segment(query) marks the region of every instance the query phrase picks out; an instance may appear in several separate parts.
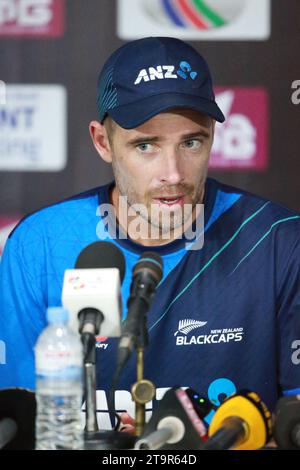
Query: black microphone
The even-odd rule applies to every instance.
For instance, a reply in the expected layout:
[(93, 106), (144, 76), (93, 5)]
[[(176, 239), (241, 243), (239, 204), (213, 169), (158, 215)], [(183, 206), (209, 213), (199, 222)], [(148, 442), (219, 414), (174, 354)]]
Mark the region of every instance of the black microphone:
[(274, 435), (276, 442), (281, 449), (288, 449), (295, 450), (300, 449), (300, 395), (292, 395), (281, 397), (278, 401), (275, 410)]
[(108, 440), (115, 449), (116, 440), (124, 445), (125, 439), (120, 438), (116, 439), (109, 433), (99, 432), (96, 414), (96, 372), (95, 368), (96, 362), (95, 337), (99, 332), (101, 325), (101, 334), (110, 337), (121, 336), (121, 295), (120, 284), (123, 280), (125, 272), (125, 259), (122, 252), (113, 242), (99, 241), (91, 244), (84, 248), (77, 258), (74, 270), (66, 270), (65, 275), (63, 293), (63, 304), (70, 311), (73, 325), (80, 334), (83, 345), (85, 370), (86, 421), (85, 436), (85, 446), (89, 449), (97, 449), (107, 445)]
[(84, 248), (78, 256), (76, 261), (75, 268), (78, 269), (111, 268), (117, 267), (120, 272), (121, 283), (123, 281), (125, 272), (125, 260), (121, 250), (114, 244), (110, 242), (104, 241), (96, 241)]
[(75, 269), (67, 269), (65, 272), (62, 293), (62, 305), (70, 312), (69, 325), (72, 330), (80, 333), (84, 349), (84, 362), (91, 362), (91, 357), (94, 353), (95, 336), (99, 334), (100, 326), (103, 336), (112, 337), (117, 337), (121, 335), (121, 317), (122, 303), (120, 285), (124, 277), (125, 269), (125, 260), (122, 252), (113, 242), (99, 241), (91, 244), (84, 248), (76, 260)]
[(35, 395), (34, 392), (20, 388), (0, 389), (0, 449), (9, 450), (33, 450), (35, 446), (35, 427), (36, 405)]
[(185, 390), (178, 388), (172, 388), (166, 392), (162, 399), (159, 403), (146, 427), (144, 432), (135, 445), (135, 449), (144, 450), (169, 449), (200, 449), (207, 438), (207, 426), (204, 420), (205, 416), (209, 414), (213, 407), (209, 400), (200, 396), (191, 389)]
[[(75, 269), (96, 269), (117, 268), (119, 271), (121, 284), (123, 280), (125, 272), (125, 259), (121, 250), (114, 243), (103, 241), (98, 241), (89, 245), (83, 249), (76, 260)], [(102, 311), (97, 308), (91, 306), (83, 309), (78, 313), (79, 323), (80, 321), (79, 332), (83, 335), (88, 334), (97, 335), (99, 332), (100, 326), (104, 319)], [(118, 303), (121, 303), (120, 298)]]
[(246, 390), (241, 391), (229, 397), (222, 403), (213, 416), (209, 429), (209, 440), (203, 445), (202, 450), (226, 450), (230, 449), (243, 450), (254, 450), (263, 447), (269, 440), (272, 434), (272, 424), (271, 415), (267, 407), (256, 393)]
[(17, 425), (15, 421), (10, 418), (5, 418), (1, 420), (0, 421), (0, 449), (2, 449), (10, 442), (14, 439), (17, 433)]
[(163, 275), (163, 265), (161, 257), (157, 253), (151, 252), (144, 252), (135, 265), (133, 271), (133, 279), (131, 285), (130, 295), (127, 303), (128, 313), (123, 325), (122, 334), (119, 344), (117, 362), (117, 370), (120, 370), (125, 364), (129, 358), (136, 340), (142, 332), (141, 331), (142, 322), (150, 307), (151, 301), (157, 286), (161, 280)]

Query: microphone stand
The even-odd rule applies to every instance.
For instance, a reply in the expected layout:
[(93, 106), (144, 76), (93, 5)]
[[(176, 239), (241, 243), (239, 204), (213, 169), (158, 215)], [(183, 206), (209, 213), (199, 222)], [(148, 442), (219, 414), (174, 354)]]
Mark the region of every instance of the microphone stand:
[(89, 342), (89, 352), (85, 355), (84, 360), (85, 386), (86, 408), (86, 422), (85, 433), (94, 433), (99, 431), (97, 420), (96, 409), (96, 362), (95, 341), (95, 337), (90, 335)]
[(101, 324), (104, 318), (102, 313), (96, 309), (92, 308), (85, 308), (80, 311), (78, 315), (79, 323), (79, 332), (81, 335), (81, 340), (83, 345), (84, 365), (85, 388), (86, 406), (86, 419), (85, 434), (93, 433), (97, 433), (99, 430), (97, 422), (96, 406), (96, 360), (95, 337), (99, 332)]
[(99, 334), (100, 327), (103, 317), (102, 313), (98, 312), (94, 309), (83, 309), (79, 315), (79, 331), (81, 334), (81, 340), (83, 345), (84, 363), (84, 377), (86, 408), (86, 423), (84, 431), (84, 437), (85, 449), (92, 450), (103, 449), (107, 449), (107, 443), (100, 444), (104, 437), (104, 433), (99, 431), (97, 419), (96, 386), (96, 358), (95, 335)]
[(114, 431), (100, 431), (98, 426), (97, 417), (96, 388), (96, 358), (95, 335), (99, 334), (100, 324), (100, 319), (93, 332), (82, 332), (82, 325), (84, 321), (84, 316), (82, 316), (80, 325), (81, 339), (83, 344), (84, 354), (85, 391), (86, 407), (86, 425), (84, 431), (84, 450), (100, 450), (123, 449), (129, 449), (133, 448), (134, 442), (133, 437), (125, 433), (121, 433)]
[(131, 391), (132, 397), (135, 402), (135, 417), (136, 415), (135, 434), (137, 437), (143, 435), (145, 424), (145, 405), (155, 397), (155, 386), (151, 381), (144, 379), (144, 351), (149, 342), (146, 315), (143, 315), (141, 319), (140, 334), (135, 343), (137, 355), (137, 382), (132, 386)]

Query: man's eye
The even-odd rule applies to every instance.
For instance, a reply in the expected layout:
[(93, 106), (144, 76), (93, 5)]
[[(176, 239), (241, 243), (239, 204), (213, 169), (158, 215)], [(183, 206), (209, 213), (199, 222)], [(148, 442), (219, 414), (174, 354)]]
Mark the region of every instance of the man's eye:
[(192, 149), (200, 149), (202, 142), (197, 139), (190, 139), (192, 140), (185, 141), (183, 145), (184, 145), (185, 148)]
[(137, 145), (138, 150), (139, 150), (144, 153), (149, 152), (150, 152), (154, 149), (153, 148), (152, 144), (148, 143), (142, 143)]

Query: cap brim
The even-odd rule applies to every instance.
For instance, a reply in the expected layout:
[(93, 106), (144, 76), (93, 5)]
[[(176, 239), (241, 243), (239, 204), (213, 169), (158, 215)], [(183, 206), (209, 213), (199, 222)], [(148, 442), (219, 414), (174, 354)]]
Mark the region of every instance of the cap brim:
[(142, 124), (161, 112), (176, 108), (189, 108), (200, 112), (213, 118), (219, 122), (224, 122), (225, 118), (222, 112), (216, 103), (196, 96), (177, 93), (168, 93), (148, 97), (136, 102), (121, 106), (108, 110), (108, 113), (122, 128), (129, 129), (135, 128)]

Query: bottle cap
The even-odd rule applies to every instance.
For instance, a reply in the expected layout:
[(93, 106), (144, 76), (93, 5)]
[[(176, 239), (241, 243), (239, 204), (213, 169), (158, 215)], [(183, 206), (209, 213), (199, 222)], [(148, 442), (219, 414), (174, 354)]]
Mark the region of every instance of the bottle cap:
[(47, 317), (48, 323), (64, 323), (68, 321), (69, 315), (69, 311), (62, 307), (49, 307), (47, 310)]

